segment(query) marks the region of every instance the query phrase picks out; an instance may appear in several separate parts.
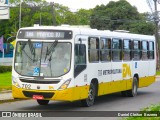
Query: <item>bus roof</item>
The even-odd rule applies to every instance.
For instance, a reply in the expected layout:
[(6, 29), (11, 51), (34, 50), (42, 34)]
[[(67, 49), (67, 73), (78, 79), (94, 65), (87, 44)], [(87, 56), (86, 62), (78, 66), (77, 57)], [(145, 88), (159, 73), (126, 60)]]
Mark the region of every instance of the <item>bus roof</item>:
[(124, 32), (116, 31), (104, 30), (100, 30), (83, 27), (74, 26), (70, 26), (66, 25), (68, 26), (41, 26), (29, 27), (21, 28), (20, 30), (24, 29), (29, 30), (43, 29), (44, 30), (69, 30), (73, 31), (74, 34), (84, 35), (91, 36), (95, 36), (99, 37), (97, 36), (106, 37), (117, 38), (130, 39), (145, 40), (155, 40), (155, 37), (152, 35), (148, 35), (136, 34)]

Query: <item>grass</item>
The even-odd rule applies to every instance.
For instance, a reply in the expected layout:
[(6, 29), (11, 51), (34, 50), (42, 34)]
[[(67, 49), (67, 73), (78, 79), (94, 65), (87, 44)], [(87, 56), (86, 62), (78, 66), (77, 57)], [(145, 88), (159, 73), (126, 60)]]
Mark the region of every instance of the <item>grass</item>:
[(160, 71), (156, 71), (156, 75), (160, 75)]
[(10, 90), (11, 88), (11, 83), (12, 85), (11, 78), (11, 72), (8, 72), (4, 73), (0, 73), (0, 91), (3, 90)]
[[(152, 105), (150, 106), (145, 108), (141, 111), (138, 113), (149, 113), (151, 116), (151, 114), (155, 114), (160, 115), (159, 110), (160, 112), (160, 104), (154, 104), (156, 105)], [(133, 117), (123, 118), (123, 120), (160, 120), (160, 116), (156, 117)]]

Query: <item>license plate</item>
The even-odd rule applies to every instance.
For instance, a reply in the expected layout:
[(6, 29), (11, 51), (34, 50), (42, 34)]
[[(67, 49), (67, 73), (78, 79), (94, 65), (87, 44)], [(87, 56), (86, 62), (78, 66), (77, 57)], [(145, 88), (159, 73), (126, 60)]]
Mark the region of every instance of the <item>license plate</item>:
[(41, 95), (33, 95), (33, 99), (40, 99), (41, 100), (45, 98)]

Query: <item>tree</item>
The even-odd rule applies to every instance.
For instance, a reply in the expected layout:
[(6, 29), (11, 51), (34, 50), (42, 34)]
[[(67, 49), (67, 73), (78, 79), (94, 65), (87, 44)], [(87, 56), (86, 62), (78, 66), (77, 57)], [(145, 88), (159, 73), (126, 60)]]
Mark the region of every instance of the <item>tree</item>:
[(90, 18), (92, 11), (92, 9), (87, 10), (83, 9), (81, 9), (76, 12), (76, 13), (78, 20), (78, 24), (81, 25), (89, 25), (90, 23)]
[[(56, 24), (57, 25), (65, 24), (74, 25), (85, 25), (89, 24), (90, 20), (89, 21), (92, 10), (87, 10), (81, 9), (76, 12), (71, 12), (69, 8), (65, 6), (56, 3), (55, 2), (54, 7), (52, 1), (51, 3), (47, 2), (44, 0), (23, 0), (23, 2), (21, 4), (21, 27), (27, 27), (35, 25), (33, 24), (48, 25), (53, 25), (54, 21)], [(18, 31), (19, 27), (19, 22), (20, 4), (20, 0), (10, 0), (11, 7), (10, 8), (10, 19), (8, 20), (0, 20), (0, 36), (4, 35), (5, 39), (7, 39), (13, 32), (15, 33)]]
[[(153, 27), (152, 23), (150, 23), (146, 22), (147, 19), (142, 15), (139, 13), (138, 12), (136, 7), (132, 6), (125, 0), (120, 0), (116, 2), (113, 1), (109, 2), (110, 3), (105, 6), (106, 5), (96, 6), (93, 10), (93, 12), (91, 16), (90, 23), (91, 28), (95, 28), (103, 30), (107, 29), (112, 30), (124, 29), (134, 33), (148, 34), (152, 34), (153, 32)], [(139, 24), (139, 25), (137, 24), (138, 22)], [(149, 30), (147, 29), (150, 28)], [(148, 31), (151, 30), (152, 30), (152, 31)]]

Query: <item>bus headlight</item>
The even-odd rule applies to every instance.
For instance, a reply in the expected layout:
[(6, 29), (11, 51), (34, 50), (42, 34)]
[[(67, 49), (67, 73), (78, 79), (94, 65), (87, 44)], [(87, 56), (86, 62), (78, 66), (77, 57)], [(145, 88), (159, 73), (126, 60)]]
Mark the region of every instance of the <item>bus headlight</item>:
[(13, 85), (18, 88), (20, 88), (20, 86), (17, 81), (18, 78), (16, 78), (12, 76), (12, 85)]
[(71, 80), (71, 78), (67, 80), (59, 87), (58, 91), (59, 90), (63, 90), (67, 88)]

